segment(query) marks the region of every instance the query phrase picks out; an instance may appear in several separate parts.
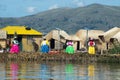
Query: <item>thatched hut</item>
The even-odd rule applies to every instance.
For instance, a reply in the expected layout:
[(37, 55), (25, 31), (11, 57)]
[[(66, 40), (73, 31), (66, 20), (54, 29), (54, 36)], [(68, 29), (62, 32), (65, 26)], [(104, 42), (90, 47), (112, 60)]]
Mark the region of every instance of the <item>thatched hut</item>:
[[(102, 42), (103, 47), (102, 45), (103, 50), (106, 50), (110, 48), (111, 47), (111, 43), (110, 39), (113, 40), (110, 38), (114, 38), (120, 34), (116, 34), (119, 32), (120, 32), (120, 28), (116, 27), (115, 27), (113, 28), (112, 28), (104, 33), (100, 35), (99, 36), (99, 37)], [(115, 37), (115, 35), (116, 35), (116, 36)]]
[(104, 42), (109, 42), (110, 41), (110, 37), (111, 38), (115, 35), (120, 31), (120, 28), (116, 27), (115, 27), (113, 28), (112, 28), (104, 33), (100, 35), (99, 36), (100, 39)]
[(68, 35), (65, 31), (61, 30), (52, 30), (52, 31), (48, 33), (45, 37), (46, 39), (50, 41), (50, 48), (53, 49), (57, 50), (58, 49), (65, 49), (65, 47), (64, 46), (67, 40), (72, 40), (74, 43), (73, 48), (74, 46), (75, 50), (79, 50), (80, 48), (80, 39), (75, 35)]
[(60, 30), (52, 30), (52, 31), (48, 33), (45, 37), (48, 41), (49, 39), (50, 44), (50, 48), (53, 49), (57, 50), (58, 49), (63, 49), (63, 46), (67, 39), (69, 39), (70, 36), (64, 31), (62, 30), (58, 31)]
[(105, 32), (101, 30), (84, 30), (82, 29), (80, 30), (76, 33), (76, 37), (77, 35), (81, 40), (81, 46), (83, 47), (87, 47), (87, 42), (89, 37), (93, 38), (96, 42), (97, 46), (100, 47), (101, 43), (100, 43), (98, 35), (103, 34)]
[[(7, 35), (5, 30), (0, 30), (0, 51), (1, 49), (5, 49), (6, 47), (6, 43)], [(2, 51), (3, 51), (4, 50), (2, 50)]]
[(13, 40), (14, 36), (17, 36), (19, 43), (21, 52), (22, 51), (31, 52), (38, 51), (40, 45), (40, 41), (42, 36), (42, 33), (37, 31), (38, 30), (35, 30), (31, 28), (23, 26), (7, 26), (1, 29), (4, 30), (7, 32), (7, 40), (8, 38), (10, 42)]
[(120, 41), (120, 30), (119, 32), (115, 34), (115, 35), (110, 38), (110, 40), (113, 39), (117, 39), (119, 43)]
[(119, 47), (120, 45), (120, 30), (119, 32), (115, 34), (115, 35), (110, 38), (110, 44), (109, 42), (110, 47), (108, 48), (113, 48), (117, 46)]

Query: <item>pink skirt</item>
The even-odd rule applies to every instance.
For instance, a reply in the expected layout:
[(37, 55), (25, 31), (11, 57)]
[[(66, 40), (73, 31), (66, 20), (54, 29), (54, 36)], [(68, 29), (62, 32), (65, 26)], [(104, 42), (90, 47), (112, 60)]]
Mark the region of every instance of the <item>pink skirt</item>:
[(10, 53), (17, 53), (15, 54), (19, 53), (19, 46), (15, 44), (13, 45), (12, 46), (10, 50)]

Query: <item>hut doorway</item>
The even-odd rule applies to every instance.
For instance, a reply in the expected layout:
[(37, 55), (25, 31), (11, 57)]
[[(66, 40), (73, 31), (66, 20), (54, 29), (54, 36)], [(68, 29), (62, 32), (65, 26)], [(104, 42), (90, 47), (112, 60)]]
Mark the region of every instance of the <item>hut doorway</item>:
[(110, 48), (108, 46), (110, 45), (107, 43), (106, 44), (107, 50)]
[(55, 48), (55, 39), (51, 39), (50, 42), (50, 48), (53, 49)]
[(21, 52), (22, 50), (22, 36), (18, 36), (18, 40), (20, 49)]
[(77, 50), (81, 49), (80, 48), (80, 41), (77, 41)]

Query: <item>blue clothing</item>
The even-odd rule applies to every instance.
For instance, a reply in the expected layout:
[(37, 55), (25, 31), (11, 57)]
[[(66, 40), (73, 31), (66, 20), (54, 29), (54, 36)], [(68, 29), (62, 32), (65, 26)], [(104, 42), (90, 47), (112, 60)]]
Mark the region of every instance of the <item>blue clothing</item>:
[(42, 45), (41, 48), (41, 52), (44, 53), (48, 53), (49, 51), (49, 46), (47, 45)]

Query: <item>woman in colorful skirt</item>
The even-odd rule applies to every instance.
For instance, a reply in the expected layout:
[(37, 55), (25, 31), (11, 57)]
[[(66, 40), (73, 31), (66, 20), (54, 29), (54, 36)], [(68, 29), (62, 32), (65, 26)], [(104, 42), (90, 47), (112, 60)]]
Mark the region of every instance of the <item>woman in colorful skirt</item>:
[(74, 49), (72, 40), (68, 40), (70, 41), (67, 41), (67, 46), (65, 52), (69, 54), (74, 54)]
[(19, 44), (16, 37), (15, 37), (13, 41), (12, 42), (11, 48), (10, 49), (10, 53), (13, 54), (18, 54), (19, 52)]
[(90, 37), (88, 44), (89, 48), (88, 46), (88, 53), (91, 54), (95, 54), (95, 43), (93, 39), (91, 38)]
[(49, 51), (49, 42), (45, 39), (44, 39), (41, 44), (41, 52), (44, 53), (48, 53)]

